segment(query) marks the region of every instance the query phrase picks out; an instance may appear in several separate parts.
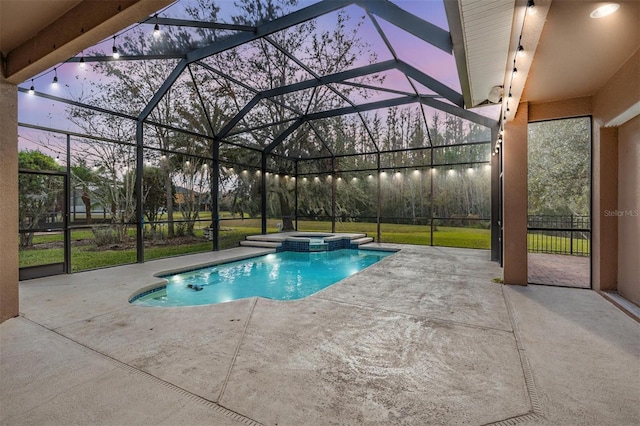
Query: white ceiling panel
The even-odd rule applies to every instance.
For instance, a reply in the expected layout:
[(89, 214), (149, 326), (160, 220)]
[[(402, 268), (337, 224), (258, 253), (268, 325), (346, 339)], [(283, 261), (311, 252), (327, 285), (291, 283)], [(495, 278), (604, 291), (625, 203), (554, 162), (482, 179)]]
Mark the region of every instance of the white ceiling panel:
[(466, 55), (472, 101), (472, 106), (477, 106), (485, 101), (492, 87), (503, 83), (505, 70), (507, 62), (515, 5), (515, 0), (460, 0), (459, 4)]

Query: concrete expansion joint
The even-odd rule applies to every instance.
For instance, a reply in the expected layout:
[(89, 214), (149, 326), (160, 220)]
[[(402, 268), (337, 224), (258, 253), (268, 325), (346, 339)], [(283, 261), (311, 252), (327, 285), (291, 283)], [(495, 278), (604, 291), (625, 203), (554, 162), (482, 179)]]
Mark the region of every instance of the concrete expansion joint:
[(220, 402), (226, 389), (232, 371), (239, 353), (241, 346), (244, 341), (247, 330), (249, 325), (256, 305), (259, 298), (255, 296), (246, 319), (244, 327), (233, 356), (219, 395), (217, 399)]
[[(108, 355), (84, 345), (56, 331), (25, 317), (22, 317), (31, 323), (47, 330), (68, 341), (72, 342), (81, 349), (95, 355), (114, 363), (116, 367), (144, 378), (149, 381), (153, 382), (184, 396), (236, 421), (249, 426), (261, 426), (263, 424), (240, 414), (225, 407), (191, 392), (185, 389), (163, 380), (151, 374), (127, 364)], [(254, 312), (252, 306), (251, 312)]]
[(544, 420), (544, 417), (540, 415), (533, 412), (530, 412), (525, 414), (513, 417), (503, 420), (496, 422), (490, 423), (482, 426), (507, 426), (516, 425), (520, 423), (527, 422), (533, 422), (540, 421)]
[[(513, 306), (507, 291), (503, 285), (502, 292), (507, 309), (508, 315), (512, 325), (514, 337), (515, 338), (526, 387), (532, 408), (531, 414), (536, 416), (537, 419), (544, 419), (543, 412), (536, 387), (532, 369), (526, 355), (526, 351), (523, 345), (518, 324), (513, 311)], [(519, 421), (525, 421), (525, 419)]]

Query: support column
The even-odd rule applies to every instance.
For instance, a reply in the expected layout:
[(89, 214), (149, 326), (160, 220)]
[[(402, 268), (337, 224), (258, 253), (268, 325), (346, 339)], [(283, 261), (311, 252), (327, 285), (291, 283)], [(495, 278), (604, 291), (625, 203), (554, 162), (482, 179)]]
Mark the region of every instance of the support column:
[(18, 148), (17, 109), (17, 86), (5, 82), (0, 76), (0, 182), (2, 182), (2, 202), (0, 202), (0, 228), (2, 232), (2, 244), (0, 244), (0, 323), (19, 314), (18, 285), (19, 278), (18, 201)]
[(211, 217), (212, 221), (211, 225), (211, 229), (213, 241), (213, 250), (217, 252), (220, 248), (219, 242), (220, 236), (219, 197), (219, 184), (220, 154), (220, 141), (216, 139), (213, 142), (213, 146), (212, 155), (213, 159), (211, 171)]
[(528, 103), (520, 103), (513, 121), (506, 123), (502, 150), (503, 166), (503, 240), (504, 280), (505, 284), (527, 285), (527, 227), (528, 193), (527, 178), (528, 168), (527, 153)]
[(143, 182), (144, 166), (143, 131), (143, 122), (139, 119), (136, 124), (136, 178), (135, 182), (136, 198), (136, 257), (138, 263), (144, 263), (144, 225), (143, 202)]
[(261, 233), (266, 236), (267, 233), (267, 175), (266, 177), (267, 169), (267, 158), (265, 153), (263, 151), (261, 159), (261, 186), (262, 190), (261, 199)]
[(617, 187), (618, 169), (618, 128), (611, 128), (599, 127), (599, 123), (594, 119), (593, 139), (593, 174), (592, 231), (592, 284), (594, 290), (605, 291), (617, 289), (617, 266), (618, 255), (617, 251), (618, 217), (613, 214), (618, 208), (618, 191)]
[[(501, 209), (500, 190), (500, 168), (499, 161), (500, 157), (497, 155), (491, 155), (491, 173), (490, 177), (491, 187), (491, 219), (490, 223), (491, 243), (491, 261), (495, 261), (500, 262), (501, 258), (501, 246), (500, 229), (501, 225), (500, 214)], [(493, 128), (491, 131), (491, 140), (494, 144), (498, 136), (498, 128)]]

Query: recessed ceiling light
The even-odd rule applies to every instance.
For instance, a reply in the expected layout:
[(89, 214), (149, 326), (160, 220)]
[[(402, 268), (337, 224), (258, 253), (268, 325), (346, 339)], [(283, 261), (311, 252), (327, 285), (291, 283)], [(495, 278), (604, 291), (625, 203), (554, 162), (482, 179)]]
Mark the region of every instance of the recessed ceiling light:
[(591, 18), (601, 18), (609, 15), (612, 14), (618, 10), (620, 6), (618, 3), (608, 3), (593, 10), (590, 15)]

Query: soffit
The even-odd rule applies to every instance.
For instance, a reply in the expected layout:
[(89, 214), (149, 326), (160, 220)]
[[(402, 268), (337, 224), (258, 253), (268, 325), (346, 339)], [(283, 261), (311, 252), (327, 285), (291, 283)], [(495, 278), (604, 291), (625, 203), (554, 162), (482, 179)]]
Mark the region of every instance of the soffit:
[(30, 0), (26, 2), (23, 0), (0, 0), (0, 51), (5, 55), (28, 40), (36, 36), (40, 31), (48, 26), (79, 4), (83, 0)]
[(492, 88), (503, 83), (505, 70), (509, 52), (509, 42), (511, 37), (515, 6), (515, 0), (459, 0), (459, 8), (469, 84), (469, 92), (470, 100), (467, 96), (467, 107), (473, 107), (485, 103)]
[(588, 0), (577, 1), (565, 0), (554, 0), (551, 4), (524, 90), (522, 101), (543, 102), (576, 98), (595, 94), (633, 54), (640, 46), (640, 4), (637, 0), (627, 1), (617, 1), (621, 6), (617, 12), (609, 16), (597, 19), (590, 18), (590, 13), (603, 2)]
[(56, 64), (64, 61), (86, 48), (132, 24), (171, 3), (172, 0), (33, 0), (26, 1), (7, 0), (0, 0), (0, 50), (2, 54), (2, 78), (11, 83), (18, 84)]

